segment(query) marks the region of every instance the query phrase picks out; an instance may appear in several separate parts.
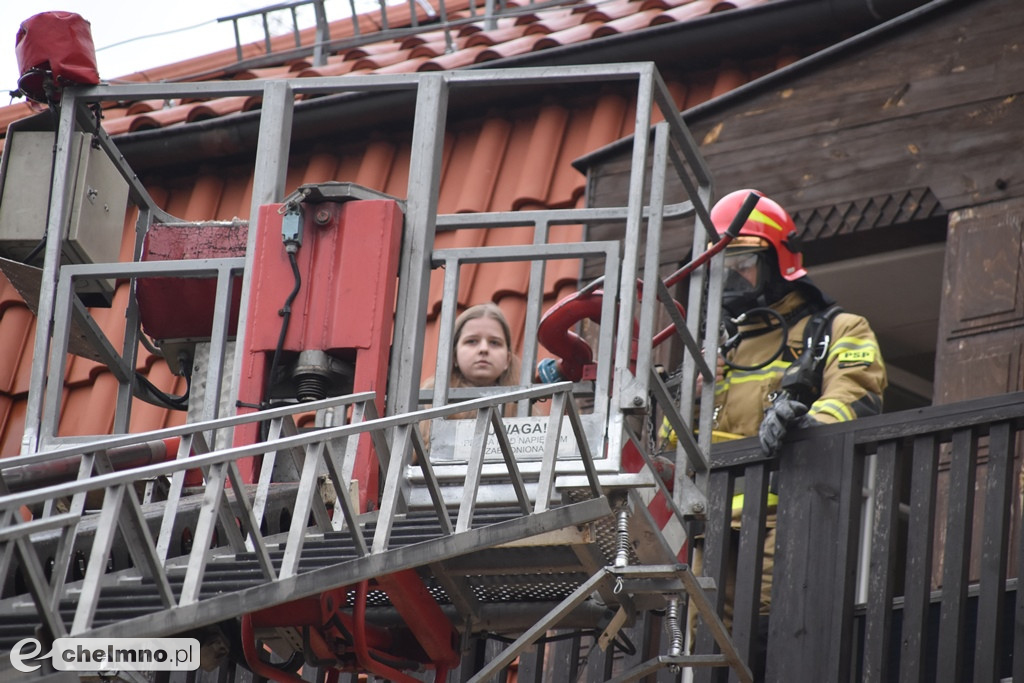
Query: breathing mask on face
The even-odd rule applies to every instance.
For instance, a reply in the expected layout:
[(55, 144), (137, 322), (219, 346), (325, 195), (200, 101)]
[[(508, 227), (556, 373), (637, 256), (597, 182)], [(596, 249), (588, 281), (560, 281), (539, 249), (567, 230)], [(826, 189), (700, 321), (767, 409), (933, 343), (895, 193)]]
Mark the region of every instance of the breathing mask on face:
[(764, 248), (752, 248), (743, 247), (736, 249), (726, 249), (724, 262), (723, 307), (733, 318), (755, 307), (765, 305), (764, 300), (768, 272), (766, 260), (768, 250)]

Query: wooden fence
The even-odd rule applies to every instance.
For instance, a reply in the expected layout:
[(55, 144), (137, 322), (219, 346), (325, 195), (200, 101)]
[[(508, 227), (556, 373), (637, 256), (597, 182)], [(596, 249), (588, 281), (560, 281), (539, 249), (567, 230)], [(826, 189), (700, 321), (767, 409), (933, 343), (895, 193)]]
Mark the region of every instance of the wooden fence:
[[(1021, 536), (1021, 426), (1024, 421), (1024, 392), (885, 415), (796, 433), (776, 459), (764, 460), (753, 438), (721, 445), (714, 450), (709, 499), (710, 516), (706, 526), (705, 574), (717, 578), (717, 603), (733, 610), (733, 636), (749, 660), (764, 649), (764, 681), (845, 681), (955, 682), (1024, 681), (1024, 596), (1016, 593), (1017, 569), (1024, 564)], [(774, 512), (777, 524), (770, 606), (767, 616), (759, 616), (759, 596), (766, 524)], [(736, 531), (730, 512), (733, 495), (743, 487), (742, 521)], [(697, 671), (696, 681), (724, 680), (727, 671)], [(768, 504), (768, 491), (778, 494), (777, 510)], [(708, 647), (707, 638), (698, 636), (698, 651)]]

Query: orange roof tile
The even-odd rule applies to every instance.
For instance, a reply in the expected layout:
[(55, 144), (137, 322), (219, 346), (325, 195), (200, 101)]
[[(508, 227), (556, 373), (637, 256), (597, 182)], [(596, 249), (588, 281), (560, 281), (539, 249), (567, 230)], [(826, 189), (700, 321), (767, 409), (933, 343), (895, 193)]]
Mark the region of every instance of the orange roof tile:
[(564, 30), (583, 23), (585, 14), (567, 11), (559, 15), (546, 15), (542, 18), (539, 18), (535, 21), (526, 25), (525, 34), (542, 33), (551, 33)]
[(13, 306), (20, 307), (24, 305), (22, 298), (13, 285), (4, 277), (0, 277), (0, 316), (3, 315), (7, 308)]
[[(444, 66), (425, 56), (421, 56), (408, 59), (402, 62), (374, 69), (371, 73), (384, 74), (411, 73), (419, 71), (437, 71), (444, 70)], [(465, 58), (464, 51), (460, 51), (459, 55)]]
[(464, 45), (468, 47), (470, 46), (481, 45), (491, 46), (508, 42), (516, 39), (522, 37), (527, 30), (533, 24), (524, 24), (520, 25), (511, 25), (504, 28), (487, 31), (482, 31), (476, 32), (471, 35), (465, 40)]
[[(155, 100), (140, 100), (132, 103), (123, 111), (122, 116), (133, 116), (145, 113), (148, 113), (162, 109), (169, 104), (166, 100), (157, 99)], [(111, 112), (108, 109), (108, 114)]]
[[(486, 50), (486, 46), (482, 45), (475, 45), (450, 53), (440, 55), (434, 58), (425, 60), (414, 70), (419, 71), (436, 71), (457, 69), (471, 65), (480, 61), (480, 55)], [(404, 73), (409, 71), (402, 70)]]
[(23, 435), (27, 405), (27, 401), (22, 397), (0, 394), (0, 431), (0, 455), (7, 456), (19, 454), (21, 448), (21, 440)]
[(28, 344), (34, 329), (34, 317), (26, 305), (6, 307), (0, 317), (0, 346), (4, 351), (0, 356), (0, 393), (14, 394), (24, 387), (18, 386), (19, 372), (24, 360), (30, 360), (32, 356), (31, 348)]
[(529, 52), (533, 50), (543, 49), (540, 44), (541, 40), (544, 36), (537, 33), (532, 33), (512, 40), (494, 45), (481, 52), (477, 60), (479, 62), (488, 61), (517, 55)]
[(594, 21), (607, 22), (629, 15), (636, 13), (638, 6), (633, 0), (610, 0), (595, 6), (587, 12), (584, 17), (584, 22), (590, 22)]
[[(652, 19), (651, 24), (656, 25), (663, 23), (682, 22), (709, 13), (711, 9), (715, 4), (715, 0), (693, 0), (695, 1), (665, 9), (659, 16)], [(642, 8), (647, 9), (646, 2)]]
[(358, 58), (352, 61), (333, 62), (319, 67), (307, 67), (298, 72), (297, 76), (301, 78), (308, 77), (333, 76), (341, 76), (361, 68), (368, 68), (356, 66), (368, 60), (368, 58)]
[[(436, 56), (437, 52), (424, 44), (408, 50), (403, 50), (361, 58), (352, 62), (343, 63), (350, 66), (352, 71), (367, 70), (373, 70), (409, 61), (409, 57), (419, 57), (428, 58)], [(340, 75), (344, 72), (339, 71), (335, 75)]]

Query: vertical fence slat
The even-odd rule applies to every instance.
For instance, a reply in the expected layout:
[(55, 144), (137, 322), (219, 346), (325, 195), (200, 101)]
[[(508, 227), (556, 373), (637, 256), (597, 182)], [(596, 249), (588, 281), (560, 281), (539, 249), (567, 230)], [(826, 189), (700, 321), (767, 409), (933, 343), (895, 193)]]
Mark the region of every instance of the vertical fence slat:
[(1012, 681), (1024, 681), (1024, 625), (1024, 587), (1022, 583), (1022, 574), (1024, 574), (1024, 520), (1019, 520), (1016, 560), (1016, 566), (1015, 627), (1013, 640)]
[(863, 458), (855, 457), (852, 438), (847, 434), (832, 435), (795, 441), (779, 456), (777, 528), (766, 672), (766, 680), (773, 682), (794, 681), (845, 681), (848, 675), (846, 660), (851, 640), (847, 627), (852, 623), (852, 604), (856, 573), (857, 528), (861, 506)]
[[(709, 590), (708, 598), (714, 606), (716, 613), (720, 615), (724, 613), (728, 558), (731, 554), (729, 546), (731, 542), (730, 533), (730, 515), (711, 516), (707, 519), (702, 561), (701, 574), (706, 577), (713, 577), (716, 583), (715, 590)], [(711, 472), (708, 479), (708, 509), (728, 511), (731, 507), (734, 479), (730, 472), (726, 470)], [(710, 629), (698, 627), (695, 652), (701, 654), (709, 654), (717, 651)], [(706, 683), (719, 678), (712, 678), (719, 669), (709, 667), (695, 669), (694, 678), (695, 683)]]
[[(758, 622), (759, 618), (762, 576), (763, 572), (769, 478), (766, 464), (759, 464), (747, 468), (744, 473), (744, 496), (738, 553), (732, 627), (733, 641), (742, 658), (752, 670), (756, 667), (753, 659), (756, 641), (759, 636)], [(734, 670), (729, 676), (732, 681), (738, 680)]]
[(1003, 649), (1004, 599), (1013, 476), (1013, 456), (1010, 424), (1001, 423), (991, 426), (989, 433), (988, 460), (985, 493), (985, 511), (984, 515), (977, 625), (974, 680), (978, 682), (998, 680), (1001, 656)]
[(933, 433), (914, 438), (907, 541), (907, 547), (900, 666), (900, 683), (922, 683), (924, 679), (924, 665), (927, 640), (925, 636), (926, 620), (930, 602), (931, 561), (934, 544), (934, 525), (938, 463), (938, 442)]
[(876, 453), (877, 465), (875, 480), (872, 484), (874, 491), (874, 527), (872, 531), (869, 569), (867, 617), (865, 629), (864, 681), (881, 683), (888, 680), (888, 666), (890, 654), (896, 557), (895, 548), (899, 510), (900, 470), (898, 443), (894, 441), (880, 443)]
[(849, 680), (853, 655), (851, 645), (854, 641), (854, 607), (857, 578), (857, 560), (860, 547), (860, 536), (861, 518), (864, 507), (863, 488), (864, 484), (865, 458), (856, 451), (852, 434), (847, 434), (842, 437), (817, 445), (818, 449), (831, 448), (827, 452), (835, 453), (839, 457), (838, 472), (838, 506), (835, 532), (840, 540), (837, 546), (837, 558), (833, 567), (832, 592), (826, 599), (832, 599), (830, 623), (826, 624), (823, 643), (827, 645), (828, 651), (824, 680), (843, 682)]
[(533, 645), (521, 654), (519, 660), (519, 668), (517, 674), (517, 680), (521, 683), (543, 683), (545, 643), (541, 642)]
[(975, 493), (977, 444), (974, 429), (958, 429), (953, 433), (951, 459), (949, 473), (949, 496), (945, 544), (937, 665), (937, 682), (942, 683), (957, 683), (962, 680), (961, 671), (963, 660), (962, 642), (966, 618), (967, 588), (969, 573), (971, 538), (971, 522), (973, 513)]

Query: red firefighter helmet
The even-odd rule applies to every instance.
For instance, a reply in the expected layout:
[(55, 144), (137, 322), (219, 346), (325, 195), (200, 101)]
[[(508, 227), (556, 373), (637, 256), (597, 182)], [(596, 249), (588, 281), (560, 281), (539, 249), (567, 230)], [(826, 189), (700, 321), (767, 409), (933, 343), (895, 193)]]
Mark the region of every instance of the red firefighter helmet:
[[(729, 248), (749, 246), (771, 246), (776, 253), (782, 278), (791, 281), (808, 275), (803, 267), (802, 255), (799, 251), (798, 231), (790, 215), (777, 203), (756, 190), (746, 189), (732, 192), (724, 196), (713, 206), (710, 215), (715, 228), (720, 234), (725, 232), (750, 193), (756, 193), (760, 198), (740, 230), (739, 236), (730, 243)], [(743, 237), (757, 239), (757, 242)]]

